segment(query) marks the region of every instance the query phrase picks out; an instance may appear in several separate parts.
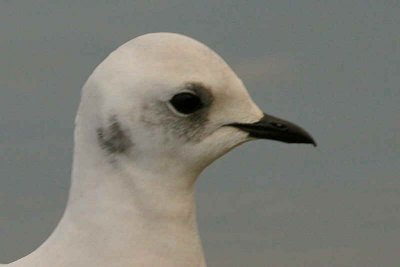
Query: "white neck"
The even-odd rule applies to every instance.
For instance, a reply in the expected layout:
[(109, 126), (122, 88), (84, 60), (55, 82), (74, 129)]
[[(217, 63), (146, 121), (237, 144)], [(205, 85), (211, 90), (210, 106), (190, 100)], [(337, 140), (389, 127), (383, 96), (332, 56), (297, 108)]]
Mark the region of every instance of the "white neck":
[(52, 235), (36, 252), (17, 262), (16, 266), (67, 266), (117, 266), (161, 266), (165, 267), (174, 266), (205, 266), (202, 248), (198, 233), (196, 221), (196, 211), (194, 199), (194, 182), (197, 177), (169, 177), (168, 171), (156, 174), (147, 172), (134, 167), (134, 163), (128, 165), (122, 157), (117, 161), (106, 157), (94, 138), (85, 133), (81, 133), (78, 126), (75, 135), (75, 144), (71, 191), (66, 211), (60, 223)]

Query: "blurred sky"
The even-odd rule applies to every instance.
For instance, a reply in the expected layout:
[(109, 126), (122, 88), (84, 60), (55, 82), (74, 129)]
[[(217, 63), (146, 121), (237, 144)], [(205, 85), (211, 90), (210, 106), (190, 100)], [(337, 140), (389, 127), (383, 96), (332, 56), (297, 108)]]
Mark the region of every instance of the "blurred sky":
[(365, 1), (251, 1), (145, 0), (141, 1), (103, 0), (70, 1), (62, 0), (13, 1), (1, 0), (0, 7), (0, 262), (10, 262), (30, 252), (43, 242), (55, 227), (64, 210), (70, 181), (73, 123), (82, 85), (95, 67), (116, 47), (134, 37), (148, 32), (167, 31), (183, 33), (203, 42), (218, 52), (234, 69), (243, 80), (254, 99), (265, 111), (296, 122), (311, 132), (319, 143), (319, 148), (261, 141), (245, 144), (219, 160), (206, 171), (197, 183), (200, 229), (209, 267), (263, 266), (352, 267), (400, 266), (400, 2), (396, 0)]

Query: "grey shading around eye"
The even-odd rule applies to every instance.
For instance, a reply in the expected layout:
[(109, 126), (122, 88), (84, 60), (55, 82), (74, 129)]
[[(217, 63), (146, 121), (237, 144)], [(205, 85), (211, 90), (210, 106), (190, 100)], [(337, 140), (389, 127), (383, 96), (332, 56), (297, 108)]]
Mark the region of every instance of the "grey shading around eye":
[(152, 103), (148, 103), (143, 106), (141, 120), (150, 131), (164, 131), (163, 136), (165, 136), (165, 143), (167, 143), (170, 138), (182, 138), (189, 142), (199, 142), (207, 135), (207, 125), (209, 113), (209, 108), (214, 100), (210, 89), (201, 83), (197, 82), (189, 82), (184, 84), (181, 92), (189, 91), (198, 96), (201, 100), (203, 105), (201, 109), (187, 116), (178, 116), (171, 111), (167, 104), (161, 101), (157, 101)]
[(189, 115), (198, 111), (203, 108), (203, 104), (201, 98), (195, 94), (191, 92), (182, 92), (173, 96), (169, 102), (174, 109), (176, 111), (180, 113), (185, 115)]
[(199, 96), (204, 106), (205, 107), (210, 107), (213, 101), (213, 96), (209, 87), (200, 82), (187, 82), (184, 86), (185, 89), (194, 93)]

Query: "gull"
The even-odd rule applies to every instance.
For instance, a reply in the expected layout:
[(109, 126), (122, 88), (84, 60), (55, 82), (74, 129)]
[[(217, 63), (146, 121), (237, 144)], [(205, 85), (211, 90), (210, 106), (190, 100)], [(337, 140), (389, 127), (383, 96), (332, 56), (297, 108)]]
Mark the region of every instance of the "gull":
[(205, 45), (189, 37), (173, 33), (150, 33), (136, 38), (122, 45), (108, 56), (92, 73), (83, 87), (80, 104), (75, 121), (73, 164), (70, 193), (65, 212), (59, 224), (47, 240), (35, 251), (19, 260), (4, 266), (13, 267), (122, 267), (131, 266), (194, 267), (206, 265), (197, 225), (194, 192), (195, 182), (200, 173), (212, 162), (240, 144), (257, 139), (268, 139), (291, 143), (316, 144), (311, 135), (297, 125), (262, 112), (253, 101), (242, 82), (224, 60)]

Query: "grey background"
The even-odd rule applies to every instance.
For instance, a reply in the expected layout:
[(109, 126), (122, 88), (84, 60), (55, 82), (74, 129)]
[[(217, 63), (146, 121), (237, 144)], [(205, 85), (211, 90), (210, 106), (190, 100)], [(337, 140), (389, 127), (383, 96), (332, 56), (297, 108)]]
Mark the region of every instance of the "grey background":
[(216, 162), (203, 174), (198, 183), (198, 199), (200, 228), (209, 266), (364, 266), (400, 266), (400, 1), (374, 1), (197, 1), (162, 0), (130, 1), (60, 1), (0, 1), (0, 262), (10, 262), (34, 250), (54, 229), (64, 209), (70, 177), (73, 123), (82, 85), (95, 66), (109, 53), (125, 41), (147, 32), (166, 31), (184, 33), (202, 41), (222, 55), (244, 81), (256, 102), (266, 111), (294, 121), (309, 130), (319, 142), (319, 148), (259, 141), (242, 146)]

